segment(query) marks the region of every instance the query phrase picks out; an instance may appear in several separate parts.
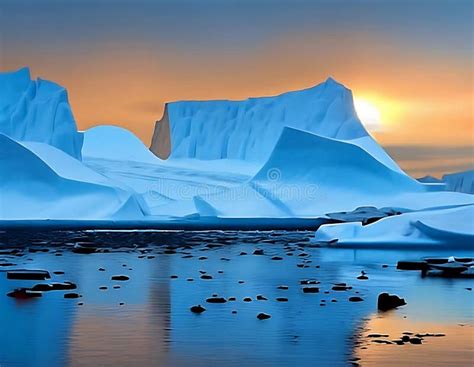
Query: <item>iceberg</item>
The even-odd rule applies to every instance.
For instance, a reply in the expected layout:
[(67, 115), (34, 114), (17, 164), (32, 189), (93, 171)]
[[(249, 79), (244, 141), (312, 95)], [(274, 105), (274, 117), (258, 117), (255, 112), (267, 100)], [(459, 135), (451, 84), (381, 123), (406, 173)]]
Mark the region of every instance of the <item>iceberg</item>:
[(113, 160), (155, 163), (160, 160), (143, 144), (141, 140), (128, 130), (117, 126), (105, 125), (100, 125), (84, 131), (84, 142), (82, 148), (82, 156), (92, 158), (100, 158)]
[(146, 207), (140, 198), (129, 191), (111, 182), (100, 174), (89, 169), (80, 162), (62, 151), (48, 144), (34, 142), (20, 143), (3, 134), (0, 134), (0, 218), (11, 220), (40, 219), (98, 219), (111, 218), (115, 219), (143, 217)]
[(446, 183), (446, 189), (450, 191), (462, 192), (465, 193), (474, 194), (474, 170), (468, 170), (470, 171), (456, 172), (458, 173), (447, 174), (442, 177), (442, 181)]
[(340, 139), (353, 139), (368, 136), (354, 109), (352, 91), (330, 78), (323, 83), (308, 89), (284, 93), (273, 97), (250, 98), (242, 101), (217, 100), (213, 101), (181, 101), (166, 104), (163, 118), (156, 123), (151, 149), (159, 158), (195, 158), (207, 160), (218, 159), (238, 159), (265, 162), (271, 153), (285, 126), (316, 133), (322, 136)]
[(43, 79), (31, 80), (29, 68), (22, 68), (15, 72), (0, 73), (0, 132), (18, 141), (29, 141), (46, 143), (59, 149), (77, 159), (81, 159), (82, 134), (78, 133), (75, 121), (69, 104), (66, 90), (57, 84)]
[(412, 212), (384, 218), (374, 223), (365, 226), (358, 222), (335, 224), (327, 224), (320, 227), (315, 235), (315, 240), (325, 243), (332, 242), (341, 247), (348, 246), (368, 247), (389, 246), (406, 246), (410, 248), (415, 248), (421, 246), (446, 246), (451, 249), (460, 248), (467, 248), (472, 249), (474, 242), (474, 232), (472, 226), (474, 222), (474, 205), (468, 205), (453, 208), (439, 209)]

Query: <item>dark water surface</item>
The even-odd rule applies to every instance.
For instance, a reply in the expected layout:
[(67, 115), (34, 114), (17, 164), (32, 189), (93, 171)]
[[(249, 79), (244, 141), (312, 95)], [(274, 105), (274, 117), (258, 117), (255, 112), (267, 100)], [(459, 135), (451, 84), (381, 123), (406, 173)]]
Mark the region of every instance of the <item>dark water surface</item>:
[[(0, 232), (0, 366), (308, 366), (383, 365), (471, 365), (474, 360), (473, 297), (471, 279), (422, 278), (418, 271), (398, 271), (395, 267), (397, 260), (416, 259), (426, 256), (473, 256), (473, 253), (454, 253), (436, 251), (366, 250), (320, 248), (310, 243), (311, 232), (99, 232), (66, 232), (28, 233), (23, 232)], [(44, 292), (41, 298), (20, 300), (5, 295), (16, 287), (29, 287), (45, 281), (8, 280), (5, 272), (11, 269), (44, 269), (51, 272), (52, 281), (71, 281), (77, 284), (78, 299), (64, 299), (65, 290)], [(376, 296), (384, 290), (406, 298), (407, 306), (384, 313), (376, 311)], [(421, 345), (381, 344), (373, 340), (395, 340), (407, 331), (415, 333), (444, 333), (443, 337), (425, 337)], [(98, 252), (86, 255), (72, 252), (73, 243), (86, 240), (97, 246)], [(316, 279), (320, 290), (317, 294), (302, 293), (302, 279)], [(205, 302), (213, 294), (237, 299), (220, 305)], [(346, 291), (332, 291), (333, 283), (346, 283), (354, 288)], [(188, 309), (198, 303), (207, 309), (199, 316)], [(111, 275), (129, 275), (129, 281), (112, 281)], [(261, 311), (270, 314), (270, 319), (259, 321), (256, 317)], [(369, 280), (357, 280), (362, 269), (367, 273)], [(349, 302), (352, 296), (360, 296), (363, 302)], [(388, 337), (372, 338), (368, 334), (388, 334)], [(210, 280), (201, 279), (202, 271), (212, 276)], [(265, 255), (252, 255), (255, 249), (262, 249)], [(53, 275), (52, 271), (64, 271), (64, 275)], [(267, 301), (255, 300), (260, 293)], [(244, 297), (252, 297), (252, 302), (243, 302)], [(280, 297), (288, 298), (287, 302), (276, 301)], [(285, 284), (289, 289), (278, 289)]]

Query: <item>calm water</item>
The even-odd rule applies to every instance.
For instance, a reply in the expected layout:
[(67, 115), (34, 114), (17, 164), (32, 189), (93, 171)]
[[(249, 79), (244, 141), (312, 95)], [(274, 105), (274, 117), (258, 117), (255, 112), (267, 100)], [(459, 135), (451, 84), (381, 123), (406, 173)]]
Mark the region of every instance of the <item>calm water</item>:
[[(396, 261), (404, 259), (416, 259), (426, 256), (473, 256), (472, 253), (444, 253), (437, 251), (362, 250), (318, 248), (307, 242), (311, 232), (210, 232), (206, 233), (114, 232), (2, 233), (0, 239), (3, 249), (18, 248), (19, 254), (0, 253), (0, 264), (15, 263), (11, 266), (0, 266), (0, 271), (24, 268), (64, 271), (64, 275), (52, 275), (52, 281), (74, 281), (82, 298), (64, 299), (64, 291), (45, 292), (41, 298), (20, 301), (5, 295), (14, 288), (31, 286), (42, 281), (7, 280), (6, 274), (0, 274), (0, 366), (7, 366), (346, 366), (356, 361), (361, 365), (472, 365), (474, 354), (473, 306), (472, 279), (421, 278), (420, 273), (395, 270)], [(444, 333), (444, 337), (424, 338), (422, 345), (379, 345), (366, 335), (373, 333), (388, 334), (387, 340), (397, 339), (405, 331), (416, 333)], [(380, 314), (376, 309), (376, 296), (383, 291), (397, 294), (407, 299), (407, 306)], [(79, 240), (93, 241), (102, 252), (86, 255), (71, 252), (69, 242)], [(320, 281), (318, 294), (304, 294), (300, 282), (303, 278)], [(237, 299), (223, 304), (205, 303), (214, 294)], [(343, 282), (354, 288), (347, 291), (332, 291), (333, 284)], [(202, 304), (208, 310), (199, 315), (190, 312), (189, 307)], [(111, 275), (129, 275), (129, 281), (111, 281)], [(260, 312), (271, 314), (271, 319), (259, 321), (255, 316)], [(367, 272), (369, 280), (356, 280), (362, 269)], [(361, 296), (362, 302), (348, 302), (350, 296)], [(200, 279), (202, 272), (212, 275), (212, 280)], [(264, 250), (264, 255), (251, 255), (256, 248)], [(265, 296), (268, 301), (256, 301), (257, 294)], [(280, 297), (288, 298), (287, 302), (275, 301)], [(244, 302), (243, 297), (252, 297), (252, 302)], [(283, 260), (272, 260), (277, 255)], [(278, 289), (285, 284), (289, 289)]]

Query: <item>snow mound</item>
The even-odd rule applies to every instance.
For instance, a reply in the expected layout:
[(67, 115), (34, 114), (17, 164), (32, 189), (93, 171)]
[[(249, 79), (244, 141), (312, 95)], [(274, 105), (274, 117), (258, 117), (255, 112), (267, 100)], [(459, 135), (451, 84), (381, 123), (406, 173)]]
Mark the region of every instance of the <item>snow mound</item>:
[(155, 163), (160, 160), (143, 144), (141, 140), (128, 130), (117, 126), (105, 125), (101, 125), (89, 129), (84, 132), (84, 143), (82, 149), (82, 156), (87, 157), (103, 158), (113, 160), (142, 162), (151, 163)]
[(138, 218), (142, 217), (146, 208), (137, 196), (115, 185), (106, 178), (84, 166), (81, 162), (66, 154), (62, 151), (43, 143), (19, 143), (3, 134), (0, 134), (0, 192), (0, 218), (12, 220), (17, 219), (69, 219)]
[(474, 248), (474, 238), (474, 205), (467, 205), (454, 208), (422, 211), (407, 213), (396, 216), (387, 217), (369, 225), (363, 226), (360, 222), (322, 225), (316, 232), (315, 239), (324, 242), (338, 240), (336, 246), (352, 246), (406, 245), (412, 247), (428, 245), (446, 245), (450, 248), (462, 247)]
[(474, 194), (474, 170), (470, 170), (468, 171), (460, 172), (451, 174), (447, 174), (442, 177), (442, 181), (446, 182), (446, 189), (450, 191), (463, 192), (463, 193)]
[(23, 68), (15, 72), (0, 73), (0, 132), (18, 141), (32, 141), (46, 143), (60, 149), (75, 158), (81, 159), (82, 134), (78, 133), (69, 103), (66, 89), (52, 82), (40, 79), (32, 82), (28, 68)]
[(289, 92), (273, 97), (251, 98), (241, 101), (216, 100), (212, 101), (186, 101), (167, 103), (162, 121), (157, 123), (151, 149), (162, 158), (166, 158), (170, 154), (170, 158), (194, 158), (207, 160), (228, 158), (263, 162), (267, 160), (280, 136), (284, 127), (288, 126), (315, 133), (322, 136), (340, 139), (353, 139), (368, 136), (354, 109), (352, 91), (330, 78), (325, 82), (305, 90)]

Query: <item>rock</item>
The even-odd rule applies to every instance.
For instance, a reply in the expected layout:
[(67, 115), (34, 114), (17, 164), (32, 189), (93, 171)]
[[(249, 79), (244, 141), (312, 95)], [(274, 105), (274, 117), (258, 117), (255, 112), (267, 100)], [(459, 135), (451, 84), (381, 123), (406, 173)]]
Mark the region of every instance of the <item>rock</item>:
[(250, 302), (253, 300), (249, 297), (246, 297), (242, 300), (245, 302)]
[(80, 297), (80, 295), (76, 293), (65, 293), (64, 296), (64, 298), (69, 299), (75, 299)]
[(113, 287), (114, 289), (118, 289), (121, 287), (118, 285), (114, 285)]
[(11, 292), (7, 293), (7, 296), (12, 297), (18, 299), (26, 299), (33, 298), (42, 297), (42, 293), (37, 291), (33, 291), (29, 289), (23, 288), (19, 288), (17, 289), (16, 289)]
[(97, 248), (91, 245), (84, 243), (76, 243), (72, 249), (73, 254), (74, 253), (81, 254), (91, 254), (96, 252), (97, 250)]
[(344, 283), (338, 283), (332, 287), (332, 290), (337, 291), (345, 291), (350, 290), (353, 288), (350, 286), (348, 286)]
[(304, 287), (302, 288), (303, 292), (304, 293), (319, 293), (319, 288), (317, 287)]
[(368, 280), (368, 276), (367, 278), (365, 271), (361, 271), (361, 275), (360, 275), (356, 278), (359, 280)]
[(58, 275), (63, 275), (66, 273), (63, 271), (54, 271), (53, 274)]
[(238, 282), (239, 284), (243, 284), (245, 282), (243, 280), (239, 280)]
[(204, 280), (209, 280), (214, 278), (212, 276), (207, 274), (202, 274), (200, 278)]
[(42, 270), (9, 270), (11, 271), (7, 271), (7, 279), (24, 280), (43, 280), (48, 279), (50, 278), (50, 274), (48, 271)]
[(190, 308), (191, 312), (199, 314), (205, 311), (206, 311), (206, 309), (200, 305), (195, 305)]
[(130, 278), (128, 276), (124, 275), (115, 275), (111, 277), (111, 280), (120, 281), (128, 281)]
[(254, 249), (253, 255), (264, 255), (264, 251), (261, 249), (256, 249), (255, 251)]
[(368, 338), (378, 338), (389, 337), (389, 335), (387, 334), (378, 334), (375, 333), (367, 335)]
[(271, 318), (271, 315), (264, 313), (260, 313), (257, 315), (257, 319), (262, 320), (263, 320)]
[(242, 251), (243, 252), (240, 252), (239, 256), (243, 256), (248, 254), (247, 253)]
[(349, 300), (351, 302), (362, 302), (363, 300), (362, 298), (357, 296), (352, 296), (354, 297), (350, 297)]
[(109, 288), (106, 286), (101, 286), (100, 285), (99, 290), (106, 290)]
[(409, 342), (412, 344), (422, 344), (422, 340), (421, 339), (416, 337), (413, 337), (409, 339)]
[(268, 299), (262, 295), (257, 295), (256, 298), (258, 300), (265, 301)]
[(186, 280), (189, 282), (194, 281), (194, 279), (192, 278), (187, 278)]
[(283, 258), (279, 256), (274, 256), (270, 259), (275, 260), (283, 260)]
[(286, 285), (281, 285), (276, 288), (278, 289), (283, 290), (287, 290), (290, 288)]
[(276, 297), (276, 301), (281, 302), (288, 302), (288, 298), (284, 297), (278, 297), (277, 299)]
[(399, 297), (396, 295), (390, 295), (387, 293), (381, 293), (380, 295), (379, 293), (377, 305), (378, 309), (382, 311), (386, 311), (397, 307), (405, 305), (406, 303), (404, 299)]
[(197, 259), (199, 260), (205, 260), (208, 258), (204, 256), (202, 256)]
[(172, 275), (171, 274), (170, 279), (178, 279), (178, 276), (176, 275)]
[(212, 298), (208, 298), (207, 297), (206, 302), (211, 303), (225, 303), (227, 302), (225, 298), (221, 297), (210, 297)]
[(236, 297), (230, 297), (229, 296), (228, 301), (236, 301)]
[(387, 340), (379, 339), (375, 339), (371, 341), (374, 343), (383, 344), (391, 344), (393, 343)]
[(397, 265), (397, 269), (402, 270), (425, 270), (425, 272), (428, 268), (428, 263), (425, 261), (398, 261)]
[(99, 271), (105, 271), (105, 268), (102, 268), (102, 267), (97, 270)]
[(232, 310), (232, 314), (237, 314), (237, 311), (236, 310)]

